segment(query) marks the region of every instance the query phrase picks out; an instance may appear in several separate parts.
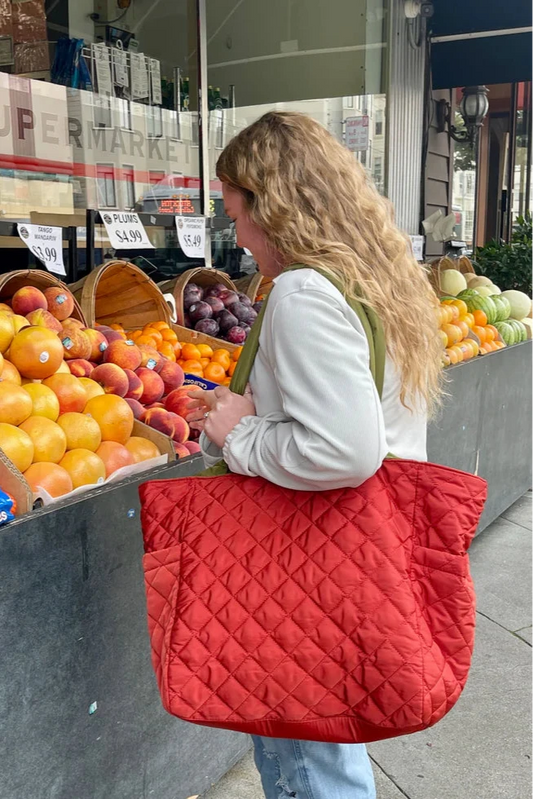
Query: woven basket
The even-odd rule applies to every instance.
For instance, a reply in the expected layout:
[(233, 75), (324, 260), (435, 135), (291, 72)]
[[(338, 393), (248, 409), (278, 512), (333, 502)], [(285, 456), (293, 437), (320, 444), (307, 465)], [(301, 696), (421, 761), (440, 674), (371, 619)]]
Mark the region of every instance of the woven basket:
[[(33, 269), (8, 272), (0, 275), (0, 302), (4, 302), (11, 299), (14, 294), (20, 289), (27, 286), (32, 286), (44, 292), (47, 288), (58, 287), (69, 293), (73, 293), (72, 290), (56, 277), (45, 270)], [(74, 298), (74, 308), (72, 312), (72, 317), (80, 321), (87, 327), (87, 321), (75, 296)]]
[(169, 307), (157, 285), (138, 267), (126, 261), (109, 261), (88, 274), (85, 278), (70, 287), (80, 304), (90, 327), (97, 323), (104, 325), (120, 324), (127, 330), (141, 328), (150, 322), (161, 321), (171, 324), (171, 316)]
[(234, 291), (238, 290), (235, 284), (225, 273), (211, 268), (203, 268), (199, 267), (187, 271), (178, 277), (160, 284), (159, 285), (160, 290), (165, 293), (171, 293), (174, 297), (176, 305), (177, 324), (183, 326), (185, 313), (183, 305), (184, 290), (189, 283), (193, 283), (205, 289), (218, 284), (223, 284), (230, 290)]
[(453, 269), (459, 271), (463, 274), (475, 274), (474, 268), (470, 259), (465, 256), (461, 256), (457, 258), (452, 258), (445, 256), (431, 263), (429, 267), (429, 279), (435, 291), (439, 297), (446, 294), (442, 288), (441, 280), (442, 272), (449, 269)]
[(273, 285), (272, 279), (263, 276), (259, 271), (255, 273), (236, 280), (236, 285), (239, 292), (246, 294), (254, 304), (259, 297), (262, 298), (270, 291)]

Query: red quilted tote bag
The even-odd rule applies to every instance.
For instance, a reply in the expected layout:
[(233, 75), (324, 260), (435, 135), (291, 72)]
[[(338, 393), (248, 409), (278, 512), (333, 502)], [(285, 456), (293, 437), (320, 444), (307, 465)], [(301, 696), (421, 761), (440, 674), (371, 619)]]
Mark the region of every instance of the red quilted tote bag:
[[(454, 706), (466, 682), (474, 646), (475, 598), (467, 553), (487, 497), (485, 480), (439, 465), (387, 458), (377, 473), (358, 488), (318, 492), (287, 490), (259, 478), (221, 474), (148, 482), (140, 487), (145, 554), (144, 565), (152, 659), (164, 707), (168, 712), (190, 722), (264, 736), (346, 743), (368, 742), (415, 732), (435, 724)], [(384, 346), (378, 322), (369, 310), (350, 302), (360, 316), (368, 336), (373, 371), (379, 391), (383, 378)], [(253, 328), (235, 374), (232, 389), (243, 393), (258, 344), (260, 321)]]

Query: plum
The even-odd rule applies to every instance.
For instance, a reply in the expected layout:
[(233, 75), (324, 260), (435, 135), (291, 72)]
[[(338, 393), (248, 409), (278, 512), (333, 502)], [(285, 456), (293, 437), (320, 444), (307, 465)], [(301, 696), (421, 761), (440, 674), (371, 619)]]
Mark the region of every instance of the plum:
[(222, 284), (217, 284), (206, 290), (204, 299), (208, 297), (214, 298), (219, 298), (222, 293), (227, 291), (226, 285)]
[(218, 322), (214, 319), (210, 318), (204, 318), (197, 322), (195, 326), (195, 330), (204, 334), (212, 336), (217, 336), (219, 332), (219, 326)]
[(251, 306), (252, 305), (252, 301), (250, 299), (246, 294), (242, 293), (238, 293), (238, 300), (243, 304), (247, 306)]
[(213, 312), (213, 316), (215, 316), (219, 313), (223, 311), (225, 307), (222, 301), (218, 297), (212, 296), (206, 296), (204, 302), (210, 305)]
[(253, 304), (253, 310), (255, 310), (257, 314), (259, 314), (261, 310), (263, 305), (263, 301), (260, 301)]
[(234, 326), (238, 325), (238, 320), (229, 310), (224, 310), (218, 314), (216, 318), (222, 332), (225, 332)]
[(192, 328), (192, 324), (188, 313), (184, 313), (184, 326), (188, 328)]
[(258, 314), (257, 313), (252, 307), (248, 307), (250, 308), (247, 308), (248, 313), (241, 320), (244, 324), (252, 326), (256, 319)]
[(241, 325), (242, 329), (245, 331), (247, 338), (251, 331), (251, 327), (249, 325), (243, 324)]
[(224, 291), (219, 294), (219, 299), (221, 299), (225, 307), (227, 307), (233, 303), (238, 302), (238, 296), (236, 292), (229, 290), (225, 289)]
[(190, 283), (186, 285), (184, 290), (183, 301), (185, 310), (188, 310), (190, 306), (195, 303), (200, 302), (203, 298), (203, 289), (195, 284)]
[(200, 301), (190, 306), (188, 311), (191, 322), (194, 326), (198, 322), (205, 319), (210, 319), (213, 315), (213, 310), (210, 304)]
[(245, 330), (239, 326), (234, 326), (227, 332), (226, 336), (226, 340), (231, 343), (239, 345), (243, 345), (245, 343), (247, 335)]
[(246, 321), (249, 312), (251, 308), (238, 301), (228, 306), (228, 310), (240, 321)]

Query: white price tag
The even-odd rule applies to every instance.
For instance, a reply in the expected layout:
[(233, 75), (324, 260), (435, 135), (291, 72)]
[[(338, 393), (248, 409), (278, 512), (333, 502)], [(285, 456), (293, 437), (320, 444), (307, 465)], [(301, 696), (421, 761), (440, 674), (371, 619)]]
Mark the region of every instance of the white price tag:
[(56, 227), (22, 223), (18, 223), (17, 227), (19, 236), (30, 250), (45, 266), (49, 271), (62, 276), (66, 275), (63, 259), (62, 236), (62, 227)]
[(113, 92), (110, 59), (110, 52), (105, 43), (100, 44), (92, 44), (93, 57), (95, 62), (98, 94), (105, 96), (112, 96)]
[(125, 212), (103, 211), (101, 217), (104, 223), (109, 239), (111, 246), (115, 249), (154, 249), (154, 245), (150, 242), (145, 229), (137, 213)]
[(149, 97), (149, 85), (148, 62), (147, 58), (141, 53), (130, 53), (130, 59), (131, 75), (132, 99), (144, 99)]
[(411, 235), (410, 238), (412, 246), (413, 254), (416, 260), (420, 262), (424, 260), (424, 246), (425, 240), (424, 236), (418, 235)]
[(181, 248), (187, 257), (205, 259), (205, 217), (186, 217), (180, 216), (175, 218), (177, 227), (179, 243)]
[(152, 102), (157, 105), (162, 105), (162, 89), (161, 84), (160, 63), (157, 59), (149, 58)]
[(117, 47), (112, 50), (113, 56), (114, 80), (116, 85), (126, 88), (129, 88), (129, 81), (127, 57), (127, 53)]

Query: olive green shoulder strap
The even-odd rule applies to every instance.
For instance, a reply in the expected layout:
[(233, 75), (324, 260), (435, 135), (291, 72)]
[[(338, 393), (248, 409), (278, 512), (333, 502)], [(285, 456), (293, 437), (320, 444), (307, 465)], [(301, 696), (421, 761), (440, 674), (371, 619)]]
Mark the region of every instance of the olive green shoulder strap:
[[(332, 283), (345, 298), (347, 303), (357, 315), (363, 326), (368, 341), (370, 356), (370, 367), (380, 398), (382, 394), (384, 377), (386, 350), (383, 328), (377, 315), (372, 308), (353, 298), (345, 296), (340, 283), (325, 271), (312, 267)], [(268, 295), (252, 328), (240, 357), (231, 382), (230, 388), (235, 393), (244, 394), (259, 346), (259, 340), (262, 324), (268, 301)], [(311, 268), (302, 264), (289, 266), (283, 271), (290, 271)]]

